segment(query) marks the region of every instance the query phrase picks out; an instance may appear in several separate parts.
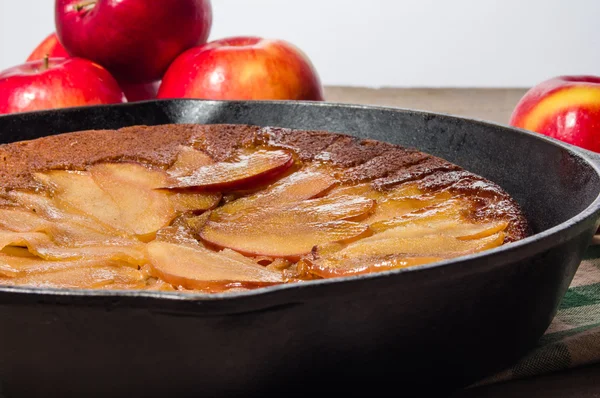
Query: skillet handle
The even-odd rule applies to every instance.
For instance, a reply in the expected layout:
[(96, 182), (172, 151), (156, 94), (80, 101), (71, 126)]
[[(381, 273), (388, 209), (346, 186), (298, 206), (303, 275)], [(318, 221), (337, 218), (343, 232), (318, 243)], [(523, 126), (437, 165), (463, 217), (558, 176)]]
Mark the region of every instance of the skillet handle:
[[(600, 168), (600, 153), (595, 152), (572, 145), (567, 144), (572, 150), (581, 154), (585, 158), (595, 165), (596, 167)], [(600, 245), (600, 227), (596, 232), (596, 233), (592, 239), (591, 245)]]

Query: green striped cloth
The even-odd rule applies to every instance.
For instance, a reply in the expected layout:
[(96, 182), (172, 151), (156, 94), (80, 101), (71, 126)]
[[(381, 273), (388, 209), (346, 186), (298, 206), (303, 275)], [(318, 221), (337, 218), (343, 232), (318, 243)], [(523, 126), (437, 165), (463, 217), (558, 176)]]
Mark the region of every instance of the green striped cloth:
[(546, 333), (531, 352), (512, 367), (480, 382), (477, 386), (538, 375), (594, 363), (600, 362), (600, 244), (589, 247), (581, 264), (566, 294), (561, 303), (556, 316)]

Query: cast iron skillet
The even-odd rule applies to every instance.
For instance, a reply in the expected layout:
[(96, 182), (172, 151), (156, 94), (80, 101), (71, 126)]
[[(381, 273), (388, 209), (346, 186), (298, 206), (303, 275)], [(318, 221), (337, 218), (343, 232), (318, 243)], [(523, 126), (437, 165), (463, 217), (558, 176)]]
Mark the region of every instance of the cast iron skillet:
[(600, 213), (600, 160), (566, 145), (528, 132), (474, 120), (417, 111), (321, 103), (275, 102), (226, 102), (191, 100), (174, 100), (40, 112), (0, 117), (0, 141), (9, 142), (77, 130), (115, 128), (138, 124), (191, 123), (239, 123), (341, 132), (416, 148), (444, 158), (499, 183), (521, 204), (536, 233), (527, 239), (483, 253), (434, 264), (371, 275), (264, 288), (257, 291), (208, 296), (150, 292), (83, 291), (0, 287), (0, 378), (5, 396), (98, 396), (102, 397), (201, 396), (252, 396), (261, 394), (374, 393), (390, 391), (399, 396), (419, 390), (421, 395), (453, 391), (510, 364), (534, 346), (551, 321), (598, 224)]

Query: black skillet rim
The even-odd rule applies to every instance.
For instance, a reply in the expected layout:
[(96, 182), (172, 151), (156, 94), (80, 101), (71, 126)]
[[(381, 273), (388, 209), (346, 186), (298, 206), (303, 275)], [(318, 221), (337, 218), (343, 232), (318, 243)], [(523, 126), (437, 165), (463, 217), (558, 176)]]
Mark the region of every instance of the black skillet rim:
[[(291, 290), (306, 289), (313, 287), (341, 284), (358, 281), (385, 278), (407, 273), (421, 273), (450, 267), (454, 273), (460, 268), (462, 272), (484, 272), (488, 269), (503, 266), (507, 261), (514, 262), (527, 258), (580, 234), (585, 230), (584, 224), (594, 217), (597, 221), (600, 217), (600, 191), (597, 197), (581, 212), (556, 226), (530, 236), (524, 239), (482, 252), (424, 265), (363, 275), (333, 278), (264, 287), (243, 292), (205, 293), (158, 292), (154, 291), (71, 289), (29, 287), (23, 286), (0, 286), (0, 294), (19, 294), (49, 297), (114, 298), (133, 298), (191, 302), (202, 302), (231, 301), (274, 294)], [(186, 99), (167, 99), (118, 104), (76, 107), (39, 111), (34, 113), (50, 115), (67, 111), (85, 110), (92, 108), (98, 110), (117, 107), (136, 107), (143, 104), (154, 103), (200, 102), (218, 104), (246, 104), (256, 102), (275, 105), (343, 108), (406, 113), (418, 115), (448, 118), (510, 131), (514, 134), (526, 135), (563, 149), (593, 169), (600, 178), (600, 155), (576, 147), (546, 136), (511, 126), (479, 119), (417, 109), (331, 102), (303, 101), (241, 101)], [(24, 112), (7, 115), (0, 115), (0, 119), (26, 115), (34, 112)], [(597, 158), (596, 162), (591, 159)]]

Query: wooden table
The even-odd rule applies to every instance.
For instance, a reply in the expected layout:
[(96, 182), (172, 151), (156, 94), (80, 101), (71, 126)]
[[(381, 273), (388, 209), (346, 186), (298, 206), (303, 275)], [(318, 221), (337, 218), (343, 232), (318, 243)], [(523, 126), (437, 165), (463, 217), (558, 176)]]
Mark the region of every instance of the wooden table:
[[(327, 101), (397, 107), (424, 110), (457, 115), (486, 120), (504, 124), (508, 124), (513, 109), (526, 90), (522, 89), (405, 89), (385, 88), (377, 89), (346, 87), (326, 87), (325, 96)], [(600, 364), (598, 365), (522, 380), (513, 381), (459, 392), (452, 398), (497, 398), (501, 397), (586, 398), (600, 398)]]
[(508, 124), (512, 110), (525, 92), (525, 89), (404, 89), (384, 88), (378, 89), (343, 87), (326, 87), (325, 96), (327, 101), (349, 103), (399, 107), (404, 108), (417, 109), (458, 115), (491, 121), (504, 124)]

